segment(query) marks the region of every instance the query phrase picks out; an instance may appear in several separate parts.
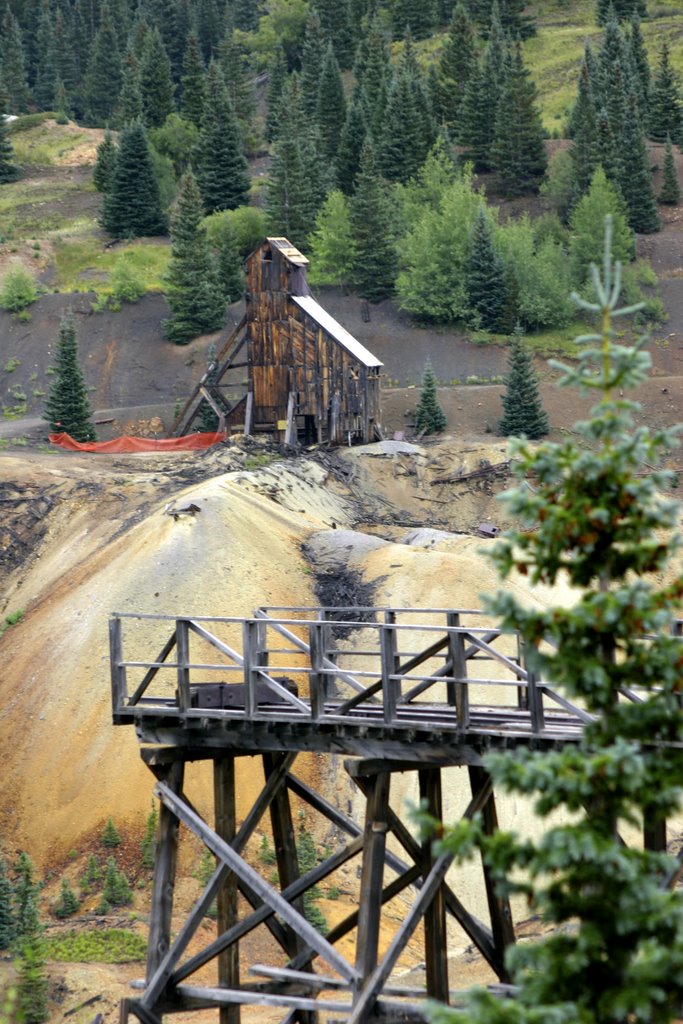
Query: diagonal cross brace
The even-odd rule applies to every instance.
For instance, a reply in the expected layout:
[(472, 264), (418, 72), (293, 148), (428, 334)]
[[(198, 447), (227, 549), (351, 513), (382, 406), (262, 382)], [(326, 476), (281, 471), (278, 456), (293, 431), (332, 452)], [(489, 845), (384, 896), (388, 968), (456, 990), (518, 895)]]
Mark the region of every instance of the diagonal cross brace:
[(241, 880), (251, 887), (257, 895), (299, 935), (348, 982), (353, 983), (357, 980), (356, 971), (340, 953), (300, 914), (249, 865), (234, 851), (230, 845), (218, 837), (197, 814), (188, 808), (184, 801), (163, 783), (158, 783), (154, 792), (176, 816), (182, 822), (203, 841), (215, 856)]

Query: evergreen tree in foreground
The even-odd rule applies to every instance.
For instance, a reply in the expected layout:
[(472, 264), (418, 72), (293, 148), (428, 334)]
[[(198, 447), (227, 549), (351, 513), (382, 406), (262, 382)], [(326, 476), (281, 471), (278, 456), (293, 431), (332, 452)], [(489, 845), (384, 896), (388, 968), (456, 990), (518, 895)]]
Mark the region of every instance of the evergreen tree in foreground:
[(109, 234), (116, 238), (150, 236), (166, 233), (167, 221), (162, 211), (158, 187), (145, 130), (140, 122), (133, 122), (120, 133), (117, 161), (110, 189), (105, 196), (102, 215), (102, 225)]
[[(430, 1013), (432, 1022), (466, 1024), (579, 1024), (666, 1024), (679, 1017), (683, 998), (683, 891), (677, 887), (681, 862), (676, 856), (624, 844), (618, 832), (623, 823), (651, 828), (680, 812), (683, 767), (680, 640), (670, 631), (683, 595), (683, 578), (679, 573), (668, 585), (660, 582), (672, 554), (680, 549), (680, 538), (670, 536), (680, 517), (676, 504), (659, 496), (672, 482), (672, 475), (655, 468), (664, 453), (675, 444), (674, 432), (632, 426), (637, 405), (618, 396), (644, 381), (650, 361), (642, 339), (629, 346), (616, 345), (614, 322), (634, 309), (617, 309), (621, 270), (612, 266), (608, 233), (602, 274), (593, 267), (594, 302), (580, 304), (598, 317), (602, 332), (584, 338), (577, 367), (564, 367), (563, 381), (599, 398), (589, 420), (576, 425), (584, 443), (567, 440), (532, 448), (524, 441), (512, 441), (513, 470), (521, 484), (508, 494), (508, 507), (522, 524), (497, 544), (492, 555), (503, 578), (518, 570), (534, 585), (567, 581), (581, 594), (577, 602), (531, 608), (506, 589), (487, 603), (504, 630), (519, 630), (534, 670), (590, 715), (578, 744), (551, 751), (517, 750), (485, 759), (496, 786), (533, 799), (537, 815), (550, 819), (537, 842), (504, 831), (487, 838), (479, 823), (457, 825), (437, 846), (460, 857), (479, 846), (500, 890), (517, 895), (552, 929), (540, 939), (509, 949), (507, 961), (516, 989), (512, 999), (501, 999), (482, 989), (472, 991), (463, 1013), (442, 1006)], [(638, 701), (619, 696), (632, 687), (638, 691)]]
[(447, 424), (446, 417), (437, 399), (436, 380), (431, 362), (428, 357), (425, 367), (422, 380), (422, 387), (420, 399), (416, 411), (416, 417), (415, 428), (418, 433), (429, 434), (443, 431)]
[(671, 140), (667, 136), (663, 169), (663, 183), (658, 198), (660, 203), (675, 205), (680, 201), (681, 195), (681, 188), (676, 168)]
[(219, 329), (225, 321), (226, 303), (223, 289), (220, 284), (215, 264), (202, 223), (203, 211), (200, 193), (194, 176), (189, 171), (182, 180), (176, 209), (171, 226), (172, 254), (166, 276), (166, 296), (172, 315), (164, 324), (164, 331), (167, 338), (176, 344), (185, 344), (198, 335)]
[(96, 437), (95, 430), (91, 420), (91, 408), (86, 385), (78, 361), (77, 341), (73, 318), (69, 316), (60, 322), (54, 370), (46, 403), (44, 416), (53, 432), (66, 432), (75, 440), (81, 442), (95, 441)]
[(17, 180), (21, 174), (20, 168), (13, 162), (14, 156), (14, 152), (9, 135), (9, 128), (5, 120), (6, 108), (5, 97), (0, 91), (0, 184)]
[(508, 363), (508, 374), (506, 378), (506, 390), (502, 397), (504, 414), (498, 426), (498, 432), (505, 436), (525, 437), (530, 440), (537, 440), (547, 435), (549, 427), (547, 415), (542, 406), (537, 380), (530, 354), (525, 348), (521, 334), (516, 331), (511, 340)]

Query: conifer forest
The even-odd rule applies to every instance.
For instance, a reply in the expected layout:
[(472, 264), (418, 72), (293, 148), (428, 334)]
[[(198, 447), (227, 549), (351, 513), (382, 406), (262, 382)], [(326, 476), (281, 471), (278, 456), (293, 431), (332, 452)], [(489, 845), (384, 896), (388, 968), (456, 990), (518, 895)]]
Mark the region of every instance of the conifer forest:
[[(683, 395), (683, 5), (667, 0), (0, 0), (0, 731), (5, 783), (0, 798), (0, 1024), (109, 1024), (214, 1010), (221, 1024), (267, 1021), (383, 1021), (446, 1024), (672, 1024), (683, 1019), (682, 592), (676, 493), (683, 467), (675, 429)], [(403, 610), (445, 617), (419, 651)], [(381, 979), (383, 958), (421, 899), (423, 916)], [(392, 985), (404, 970), (407, 989), (434, 997), (402, 1017)], [(316, 610), (321, 619), (282, 619), (274, 648), (265, 612)], [(206, 658), (191, 661), (189, 644), (212, 643), (210, 616), (228, 627)], [(505, 695), (479, 707), (476, 689), (510, 672)], [(280, 388), (285, 402), (254, 400), (255, 351), (265, 387)], [(93, 442), (131, 437), (151, 446), (92, 454)], [(217, 964), (221, 993), (182, 985)], [(131, 628), (150, 649), (124, 659), (122, 634)], [(191, 433), (196, 451), (150, 447)], [(480, 712), (502, 721), (471, 742)], [(441, 950), (461, 928), (461, 961)], [(176, 631), (156, 643), (156, 621), (167, 617)], [(253, 747), (220, 743), (243, 728)], [(378, 669), (364, 646), (376, 625)], [(460, 616), (488, 616), (486, 628), (461, 624)], [(328, 984), (323, 953), (345, 984)], [(239, 676), (237, 705), (220, 702)], [(29, 787), (21, 763), (38, 757)], [(216, 693), (198, 692), (215, 669)]]

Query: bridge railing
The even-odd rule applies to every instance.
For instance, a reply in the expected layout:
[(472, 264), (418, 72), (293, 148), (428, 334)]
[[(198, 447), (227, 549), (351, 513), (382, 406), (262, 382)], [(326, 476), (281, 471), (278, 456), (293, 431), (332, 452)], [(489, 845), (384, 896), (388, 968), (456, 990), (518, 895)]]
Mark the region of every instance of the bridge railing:
[[(305, 720), (320, 724), (352, 723), (360, 727), (425, 727), (425, 721), (458, 730), (493, 727), (539, 733), (560, 720), (578, 725), (591, 719), (587, 712), (536, 673), (534, 651), (527, 651), (517, 633), (504, 632), (482, 611), (467, 609), (330, 608), (263, 607), (248, 618), (117, 614), (110, 623), (112, 699), (115, 720), (137, 708), (137, 714), (218, 716), (241, 719)], [(640, 700), (636, 686), (624, 693), (624, 699)]]

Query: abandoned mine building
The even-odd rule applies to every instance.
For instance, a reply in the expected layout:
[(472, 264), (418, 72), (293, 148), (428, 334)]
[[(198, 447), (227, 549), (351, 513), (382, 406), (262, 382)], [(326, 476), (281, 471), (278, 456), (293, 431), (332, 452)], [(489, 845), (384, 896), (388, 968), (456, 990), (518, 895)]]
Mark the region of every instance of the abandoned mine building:
[(383, 364), (317, 303), (312, 295), (306, 279), (307, 258), (284, 238), (265, 238), (263, 242), (245, 261), (245, 314), (212, 361), (172, 426), (175, 437), (206, 426), (248, 434), (266, 434), (285, 444), (329, 442), (335, 444), (366, 443), (376, 439), (380, 426), (380, 371)]

